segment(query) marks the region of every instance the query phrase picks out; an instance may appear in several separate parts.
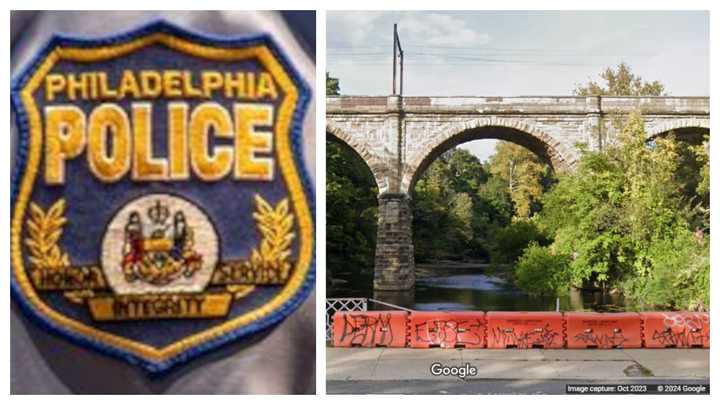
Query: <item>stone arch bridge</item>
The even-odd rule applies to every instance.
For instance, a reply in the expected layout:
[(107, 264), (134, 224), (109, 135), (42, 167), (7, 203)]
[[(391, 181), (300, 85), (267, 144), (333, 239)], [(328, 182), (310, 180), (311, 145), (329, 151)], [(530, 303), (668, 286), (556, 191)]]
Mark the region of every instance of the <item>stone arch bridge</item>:
[(620, 118), (638, 110), (643, 116), (648, 137), (654, 137), (673, 131), (679, 136), (696, 133), (698, 129), (709, 130), (709, 97), (613, 97), (607, 96), (533, 97), (371, 97), (341, 96), (326, 98), (326, 130), (328, 137), (346, 144), (359, 155), (371, 170), (379, 190), (378, 231), (375, 264), (374, 289), (379, 290), (406, 290), (414, 287), (415, 279), (412, 231), (411, 192), (418, 177), (442, 152), (467, 141), (486, 138), (510, 141), (526, 147), (543, 158), (557, 171), (572, 170), (579, 156), (578, 145), (583, 144), (590, 149), (602, 148), (603, 142), (616, 132)]

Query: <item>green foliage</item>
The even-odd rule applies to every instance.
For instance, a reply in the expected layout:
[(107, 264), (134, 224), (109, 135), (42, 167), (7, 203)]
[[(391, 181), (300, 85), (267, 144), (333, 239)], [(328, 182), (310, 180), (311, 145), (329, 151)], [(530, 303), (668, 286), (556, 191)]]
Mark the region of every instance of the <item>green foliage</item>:
[[(422, 175), (415, 186), (413, 200), (413, 232), (417, 262), (441, 259), (469, 259), (490, 260), (495, 264), (512, 264), (532, 240), (545, 244), (549, 242), (540, 232), (535, 225), (523, 219), (528, 213), (518, 214), (508, 179), (491, 171), (512, 159), (517, 169), (511, 180), (517, 191), (516, 195), (533, 203), (542, 191), (549, 176), (545, 166), (538, 163), (537, 157), (520, 147), (502, 142), (496, 147), (502, 158), (483, 164), (473, 155), (464, 149), (453, 149), (440, 156)], [(527, 193), (524, 183), (537, 187), (537, 192)]]
[(700, 179), (697, 183), (696, 193), (709, 205), (710, 189), (709, 144), (709, 134), (703, 136), (704, 139), (701, 145), (694, 146), (691, 149), (700, 165)]
[(599, 75), (605, 84), (590, 80), (587, 84), (580, 86), (579, 84), (574, 91), (574, 95), (585, 96), (612, 95), (635, 96), (659, 96), (666, 95), (664, 85), (658, 81), (648, 82), (644, 81), (640, 76), (633, 74), (630, 68), (626, 63), (623, 62), (618, 65), (616, 69), (609, 67)]
[[(710, 271), (703, 264), (710, 251), (693, 234), (697, 215), (690, 207), (679, 178), (682, 172), (682, 146), (672, 135), (657, 139), (648, 145), (642, 117), (635, 113), (629, 119), (614, 141), (600, 152), (583, 151), (577, 169), (560, 177), (559, 183), (542, 198), (543, 210), (536, 218), (541, 229), (554, 236), (551, 251), (573, 258), (569, 264), (569, 286), (615, 288), (623, 292), (629, 300), (640, 305), (659, 306), (662, 302), (674, 308), (707, 306), (707, 290), (701, 286)], [(678, 289), (669, 286), (700, 286), (701, 287)], [(698, 235), (706, 235), (700, 230)]]
[(652, 269), (645, 277), (629, 277), (622, 286), (626, 295), (633, 297), (639, 310), (659, 308), (664, 309), (670, 309), (709, 310), (709, 276), (710, 266), (708, 244), (702, 233), (694, 234), (686, 229), (680, 229), (673, 239), (664, 238), (654, 241), (648, 248), (648, 257), (651, 263)]
[(505, 226), (509, 224), (513, 216), (515, 215), (513, 202), (508, 191), (507, 183), (498, 177), (494, 176), (490, 176), (487, 181), (477, 192), (480, 199), (486, 206), (483, 211), (487, 212), (487, 215), (494, 218), (494, 222), (501, 226)]
[(702, 143), (695, 145), (690, 145), (683, 143), (683, 147), (681, 153), (681, 166), (678, 176), (683, 188), (683, 193), (686, 199), (688, 199), (690, 207), (694, 214), (691, 224), (694, 229), (702, 229), (705, 234), (709, 234), (710, 222), (710, 200), (709, 135), (705, 134)]
[(327, 206), (326, 210), (327, 256), (328, 279), (338, 278), (345, 280), (361, 277), (366, 282), (372, 279), (377, 220), (377, 188), (370, 171), (363, 161), (345, 146), (329, 140), (326, 145), (327, 157)]
[(550, 174), (550, 167), (535, 154), (522, 146), (507, 142), (498, 142), (495, 153), (489, 160), (489, 170), (492, 175), (504, 181), (507, 187), (508, 192), (515, 207), (515, 217), (527, 219), (539, 209), (538, 201), (540, 196), (545, 192)]
[(476, 207), (478, 200), (472, 193), (470, 184), (477, 184), (484, 175), (483, 170), (477, 159), (466, 151), (460, 149), (448, 151), (431, 164), (416, 184), (413, 200), (413, 233), (415, 244), (416, 260), (421, 261), (435, 259), (461, 258), (468, 256), (474, 256), (473, 251), (479, 247), (474, 244), (475, 234), (475, 223), (478, 219)]
[(486, 183), (490, 175), (483, 166), (479, 159), (466, 150), (460, 149), (456, 149), (449, 152), (448, 169), (449, 180), (452, 182), (452, 188), (457, 191), (469, 194), (476, 193), (484, 183)]
[(514, 264), (526, 248), (532, 243), (543, 246), (547, 245), (551, 242), (546, 235), (541, 232), (534, 222), (525, 220), (519, 220), (513, 222), (507, 226), (498, 228), (494, 233), (494, 238), (491, 243), (491, 258), (493, 263), (500, 264)]
[(562, 254), (553, 254), (548, 247), (541, 246), (534, 242), (525, 249), (523, 254), (518, 261), (515, 270), (515, 277), (517, 285), (532, 295), (546, 295), (559, 297), (568, 295), (569, 291), (568, 286), (570, 282), (571, 275), (569, 269), (570, 256)]
[(330, 76), (329, 72), (326, 72), (326, 95), (329, 96), (333, 96), (340, 95), (340, 91), (339, 80)]

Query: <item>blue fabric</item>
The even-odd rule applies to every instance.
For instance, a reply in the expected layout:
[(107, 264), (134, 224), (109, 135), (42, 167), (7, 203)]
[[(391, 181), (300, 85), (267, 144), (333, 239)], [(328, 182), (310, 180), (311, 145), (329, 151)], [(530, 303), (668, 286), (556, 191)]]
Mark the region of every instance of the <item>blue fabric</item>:
[[(225, 260), (240, 259), (248, 256), (252, 242), (258, 239), (252, 215), (254, 208), (253, 195), (258, 192), (273, 205), (288, 193), (279, 175), (273, 182), (246, 184), (227, 179), (212, 183), (195, 181), (179, 183), (133, 183), (126, 179), (112, 184), (100, 183), (88, 172), (85, 159), (74, 159), (67, 163), (67, 182), (63, 188), (35, 187), (31, 200), (45, 207), (61, 197), (66, 197), (68, 222), (64, 230), (63, 245), (74, 264), (99, 264), (100, 243), (107, 223), (117, 209), (137, 196), (153, 192), (179, 193), (199, 203), (214, 223), (221, 241), (221, 257)], [(188, 32), (163, 21), (158, 21), (122, 35), (97, 39), (77, 39), (56, 35), (28, 67), (13, 81), (11, 96), (20, 136), (15, 168), (13, 174), (11, 195), (13, 212), (28, 153), (28, 123), (18, 93), (42, 60), (57, 46), (92, 47), (121, 43), (156, 32), (165, 32), (201, 44), (229, 47), (244, 47), (256, 44), (265, 44), (283, 66), (299, 89), (300, 97), (293, 121), (291, 132), (293, 154), (314, 216), (313, 190), (302, 156), (302, 121), (311, 97), (310, 90), (269, 35), (240, 38), (223, 38)], [(74, 334), (46, 319), (26, 301), (13, 277), (11, 281), (13, 295), (25, 312), (46, 328), (78, 343), (142, 366), (152, 373), (160, 373), (171, 367), (228, 342), (257, 332), (279, 322), (299, 306), (314, 287), (314, 258), (309, 274), (300, 290), (278, 310), (262, 319), (186, 351), (165, 362), (156, 363), (95, 341), (85, 336)], [(162, 321), (114, 323), (93, 323), (84, 307), (70, 304), (58, 293), (44, 295), (46, 302), (59, 312), (105, 331), (159, 347), (224, 322), (224, 320)], [(108, 72), (110, 82), (115, 83), (121, 68), (153, 62), (153, 68), (160, 69), (204, 67), (258, 70), (254, 62), (230, 64), (199, 60), (159, 46), (150, 46), (119, 60), (92, 65)], [(232, 307), (230, 318), (257, 308), (275, 296), (280, 287), (260, 287)], [(153, 108), (153, 132), (166, 133), (165, 101), (155, 100)], [(63, 61), (54, 66), (53, 71), (71, 72), (82, 68), (71, 62)], [(163, 136), (153, 138), (155, 154), (163, 157), (167, 151)], [(87, 113), (95, 103), (84, 101), (74, 102)], [(41, 99), (43, 90), (39, 88), (35, 96)], [(127, 109), (130, 102), (120, 101), (121, 106)], [(189, 100), (190, 109), (198, 102)]]

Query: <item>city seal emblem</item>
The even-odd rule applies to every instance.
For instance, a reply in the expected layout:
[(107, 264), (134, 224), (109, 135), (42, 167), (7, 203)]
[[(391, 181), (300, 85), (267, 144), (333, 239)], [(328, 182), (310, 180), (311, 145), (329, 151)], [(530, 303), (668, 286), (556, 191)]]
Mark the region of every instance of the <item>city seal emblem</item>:
[(272, 39), (265, 35), (242, 38), (219, 38), (188, 32), (164, 22), (156, 22), (128, 33), (109, 38), (85, 39), (56, 36), (12, 82), (12, 100), (18, 131), (16, 166), (12, 181), (11, 254), (13, 295), (23, 310), (45, 328), (83, 345), (141, 366), (156, 374), (220, 345), (253, 334), (281, 321), (308, 296), (314, 285), (314, 234), (312, 189), (302, 154), (302, 123), (311, 92)]

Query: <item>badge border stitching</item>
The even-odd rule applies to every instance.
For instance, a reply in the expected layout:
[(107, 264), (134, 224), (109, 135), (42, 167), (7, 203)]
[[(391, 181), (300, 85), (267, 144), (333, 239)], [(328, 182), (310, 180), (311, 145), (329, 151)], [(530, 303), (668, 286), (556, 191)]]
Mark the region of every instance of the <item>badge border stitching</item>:
[[(51, 37), (47, 45), (39, 51), (11, 82), (11, 100), (18, 131), (18, 145), (11, 186), (11, 293), (23, 311), (44, 328), (73, 342), (140, 366), (151, 374), (163, 373), (174, 366), (188, 361), (204, 353), (277, 324), (297, 309), (311, 293), (315, 280), (315, 212), (313, 188), (305, 166), (302, 137), (303, 121), (312, 96), (311, 91), (270, 35), (266, 34), (238, 37), (227, 37), (199, 33), (183, 29), (164, 20), (157, 20), (120, 34), (96, 38), (78, 38), (56, 34)], [(30, 121), (21, 94), (24, 88), (57, 48), (63, 46), (91, 52), (93, 48), (129, 46), (155, 36), (159, 38), (137, 48), (158, 42), (163, 43), (163, 39), (179, 40), (182, 45), (170, 48), (194, 56), (202, 56), (193, 47), (209, 49), (239, 51), (250, 48), (264, 49), (274, 60), (276, 67), (266, 66), (276, 78), (280, 76), (288, 80), (297, 97), (290, 114), (278, 114), (278, 124), (288, 126), (283, 135), (293, 161), (289, 166), (296, 178), (286, 180), (290, 199), (295, 207), (305, 205), (306, 215), (298, 215), (300, 231), (307, 234), (306, 243), (309, 256), (302, 279), (291, 278), (281, 291), (260, 307), (240, 316), (198, 333), (185, 337), (158, 349), (145, 344), (105, 332), (100, 333), (108, 338), (100, 339), (96, 328), (74, 320), (64, 321), (67, 316), (48, 308), (62, 319), (54, 320), (37, 308), (25, 294), (26, 290), (16, 278), (16, 262), (23, 263), (22, 250), (19, 245), (24, 215), (16, 216), (16, 204), (20, 201), (22, 184), (28, 173), (38, 169), (27, 167), (30, 139)], [(92, 333), (83, 333), (67, 327), (73, 322), (90, 329)], [(229, 325), (234, 321), (250, 314), (256, 315), (238, 325)], [(269, 310), (265, 309), (278, 300), (282, 301)], [(300, 222), (305, 222), (305, 229), (301, 228)], [(285, 178), (287, 170), (280, 170)], [(201, 334), (205, 339), (197, 342)], [(31, 286), (31, 294), (37, 294)], [(29, 200), (29, 194), (23, 198)], [(297, 189), (294, 193), (289, 189)]]

